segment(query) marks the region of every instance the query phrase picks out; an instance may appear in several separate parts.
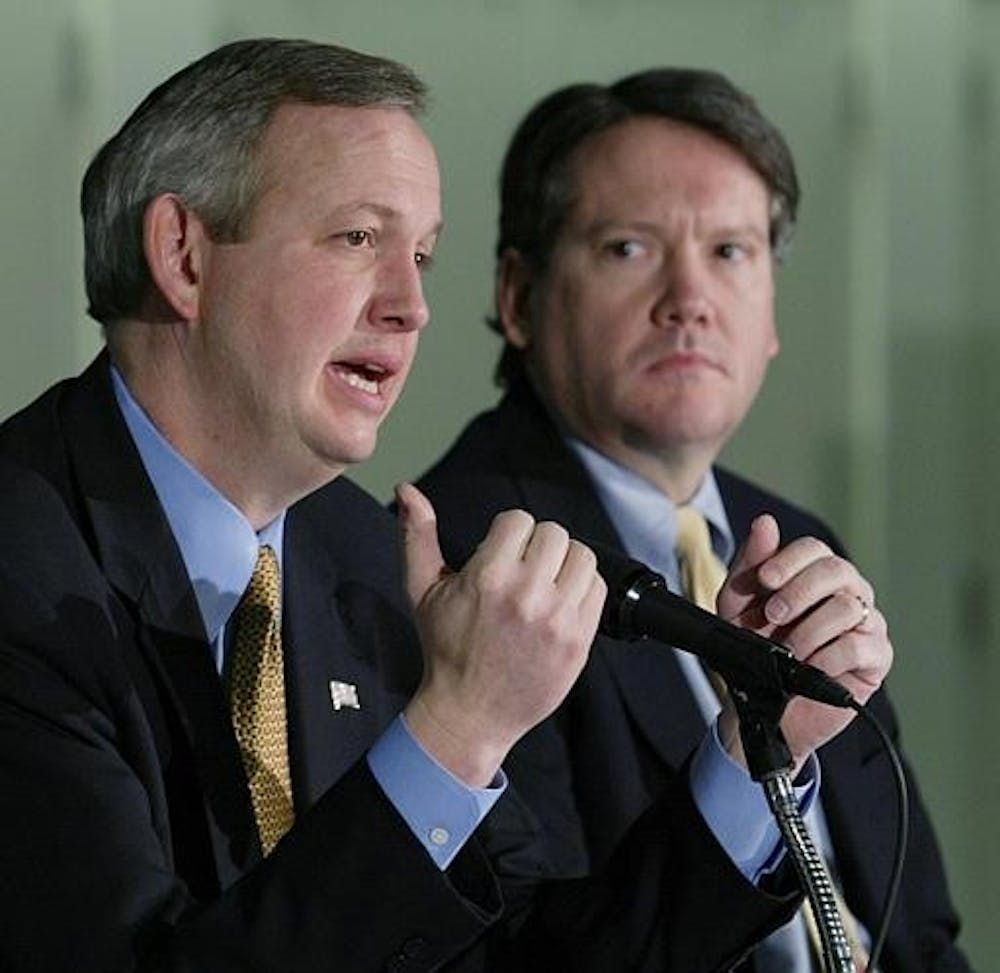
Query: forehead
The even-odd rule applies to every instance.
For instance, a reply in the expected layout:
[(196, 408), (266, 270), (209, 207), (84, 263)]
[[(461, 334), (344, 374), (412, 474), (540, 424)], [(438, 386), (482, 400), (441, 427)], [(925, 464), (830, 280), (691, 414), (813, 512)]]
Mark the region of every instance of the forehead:
[(569, 173), (573, 191), (571, 211), (582, 217), (595, 211), (669, 208), (679, 205), (695, 207), (702, 210), (741, 208), (767, 222), (770, 196), (764, 180), (737, 149), (722, 140), (698, 128), (672, 119), (641, 115), (627, 120), (586, 139), (570, 157)]
[(317, 192), (328, 194), (332, 187), (345, 202), (357, 196), (360, 201), (394, 203), (404, 211), (413, 206), (440, 208), (440, 182), (437, 158), (429, 139), (414, 118), (403, 108), (384, 106), (356, 107), (291, 103), (279, 106), (270, 120), (259, 150), (258, 162), (265, 194), (299, 195)]

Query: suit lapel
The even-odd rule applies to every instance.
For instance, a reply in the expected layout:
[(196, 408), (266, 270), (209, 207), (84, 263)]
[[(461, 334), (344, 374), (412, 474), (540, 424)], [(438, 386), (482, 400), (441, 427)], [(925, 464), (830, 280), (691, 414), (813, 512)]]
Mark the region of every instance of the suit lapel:
[[(620, 689), (627, 710), (648, 741), (669, 766), (677, 768), (686, 760), (705, 733), (706, 725), (672, 649), (664, 643), (650, 640), (626, 644), (601, 637), (597, 646)], [(670, 720), (663, 720), (664, 707), (669, 707)]]
[(739, 480), (724, 470), (717, 467), (713, 470), (729, 523), (737, 548), (744, 542), (750, 531), (750, 526), (754, 518), (763, 511), (760, 506), (759, 497), (742, 488)]
[(296, 805), (300, 807), (312, 804), (364, 753), (381, 728), (380, 711), (381, 692), (374, 668), (367, 665), (345, 622), (350, 619), (350, 608), (343, 605), (342, 583), (328, 550), (289, 520), (286, 535), (286, 597), (285, 640), (290, 714), (289, 741), (295, 776)]
[[(385, 511), (350, 484), (338, 479), (291, 509), (285, 524), (285, 626), (286, 670), (291, 720), (289, 728), (297, 806), (309, 806), (359, 759), (414, 692), (420, 673), (418, 644), (402, 594), (393, 522)], [(356, 552), (363, 548), (367, 557), (359, 559)]]
[(136, 617), (140, 648), (154, 674), (158, 699), (147, 703), (147, 711), (156, 712), (162, 706), (172, 748), (164, 756), (164, 774), (169, 784), (172, 825), (199, 828), (197, 809), (191, 806), (193, 795), (204, 794), (207, 829), (219, 883), (224, 887), (237, 878), (260, 854), (240, 757), (231, 727), (224, 692), (209, 650), (196, 601), (175, 541), (113, 397), (106, 355), (101, 355), (69, 391), (63, 417), (69, 449), (83, 503), (92, 524), (97, 555), (110, 582)]

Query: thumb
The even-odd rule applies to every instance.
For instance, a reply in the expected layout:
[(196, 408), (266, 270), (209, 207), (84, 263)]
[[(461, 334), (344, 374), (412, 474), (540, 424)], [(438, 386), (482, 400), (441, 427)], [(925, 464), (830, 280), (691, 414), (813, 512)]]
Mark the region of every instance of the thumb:
[(417, 606), (423, 599), (429, 589), (441, 576), (446, 568), (438, 541), (436, 514), (429, 499), (412, 484), (402, 483), (395, 488), (395, 497), (397, 502), (406, 573), (406, 583), (407, 591), (413, 605)]
[(761, 514), (753, 520), (749, 533), (732, 563), (725, 583), (719, 594), (717, 603), (720, 616), (732, 620), (740, 617), (761, 595), (761, 588), (757, 578), (757, 569), (778, 550), (780, 543), (780, 532), (776, 521), (770, 514)]

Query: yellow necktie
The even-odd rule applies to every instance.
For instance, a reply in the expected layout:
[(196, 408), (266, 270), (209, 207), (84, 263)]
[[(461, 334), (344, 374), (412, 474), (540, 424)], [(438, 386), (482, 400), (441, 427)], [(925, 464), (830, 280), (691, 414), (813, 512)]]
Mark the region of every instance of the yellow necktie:
[(234, 614), (233, 656), (230, 677), (230, 711), (247, 778), (262, 848), (267, 856), (294, 821), (287, 742), (287, 729), (280, 610), (281, 587), (276, 554), (270, 546), (261, 546), (250, 583)]
[[(716, 597), (726, 577), (726, 567), (712, 548), (707, 521), (701, 513), (693, 507), (686, 505), (676, 508), (676, 525), (677, 531), (675, 551), (677, 556), (682, 589), (688, 599), (707, 611), (715, 613)], [(718, 699), (723, 702), (728, 691), (723, 678), (706, 666), (704, 670)]]
[[(715, 612), (715, 601), (726, 575), (726, 567), (712, 550), (707, 522), (700, 512), (689, 506), (677, 507), (677, 540), (676, 547), (682, 586), (686, 597), (704, 609)], [(860, 972), (867, 968), (867, 954), (860, 940), (858, 923), (844, 901), (838, 885), (834, 881), (833, 886), (835, 899), (844, 924), (854, 963)], [(801, 907), (817, 970), (822, 953), (821, 941), (810, 902), (806, 900)], [(709, 670), (709, 679), (720, 700), (726, 691), (724, 680)]]
[(687, 598), (703, 609), (714, 613), (716, 597), (726, 577), (726, 567), (712, 549), (708, 525), (703, 515), (693, 507), (685, 505), (677, 508), (676, 513), (677, 536), (676, 548), (683, 591)]

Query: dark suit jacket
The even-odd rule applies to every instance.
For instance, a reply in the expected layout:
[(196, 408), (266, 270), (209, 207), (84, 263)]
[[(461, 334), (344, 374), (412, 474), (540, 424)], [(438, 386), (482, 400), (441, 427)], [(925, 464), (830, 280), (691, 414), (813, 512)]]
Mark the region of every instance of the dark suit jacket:
[[(508, 761), (522, 796), (546, 822), (553, 870), (578, 871), (603, 864), (628, 826), (652, 801), (704, 732), (703, 721), (673, 653), (657, 642), (624, 644), (599, 636), (586, 669), (561, 711), (522, 742)], [(565, 444), (529, 386), (523, 382), (512, 389), (497, 408), (473, 420), (450, 451), (417, 483), (435, 504), (451, 562), (462, 563), (496, 512), (521, 506), (538, 518), (562, 522), (572, 533), (620, 549), (622, 544), (599, 500), (584, 466)], [(821, 751), (823, 798), (848, 904), (870, 930), (877, 928), (886, 891), (897, 823), (895, 790), (889, 764), (872, 733), (858, 721)], [(882, 964), (887, 973), (924, 973), (969, 969), (955, 942), (959, 923), (949, 899), (938, 848), (915, 782), (910, 774), (911, 830), (902, 892)], [(715, 471), (736, 540), (745, 539), (754, 516), (765, 511), (777, 516), (785, 540), (805, 535), (818, 536), (840, 553), (841, 544), (820, 520), (722, 469)], [(897, 721), (882, 691), (869, 705), (894, 737)]]
[[(643, 837), (601, 881), (531, 890), (532, 909), (496, 926), (500, 933), (467, 950), (502, 913), (497, 877), (478, 841), (470, 842), (445, 874), (438, 870), (372, 778), (362, 755), (413, 691), (420, 669), (418, 645), (403, 596), (392, 519), (358, 488), (339, 480), (292, 507), (286, 520), (284, 640), (296, 826), (263, 862), (225, 700), (179, 551), (113, 398), (104, 355), (81, 378), (58, 385), (0, 429), (0, 968), (11, 973), (117, 973), (121, 971), (321, 971), (466, 969), (714, 969), (733, 959), (743, 943), (780, 919), (788, 904), (750, 890), (731, 870), (707, 835), (679, 843), (695, 813), (679, 787)], [(530, 819), (510, 796), (485, 834), (497, 871), (524, 878), (523, 861), (532, 861)], [(739, 916), (728, 943), (674, 935), (704, 913), (708, 887)], [(362, 709), (332, 709), (328, 685), (331, 678), (357, 685)], [(652, 907), (622, 910), (622, 888), (635, 882)], [(678, 882), (689, 899), (672, 907), (670, 895)]]

